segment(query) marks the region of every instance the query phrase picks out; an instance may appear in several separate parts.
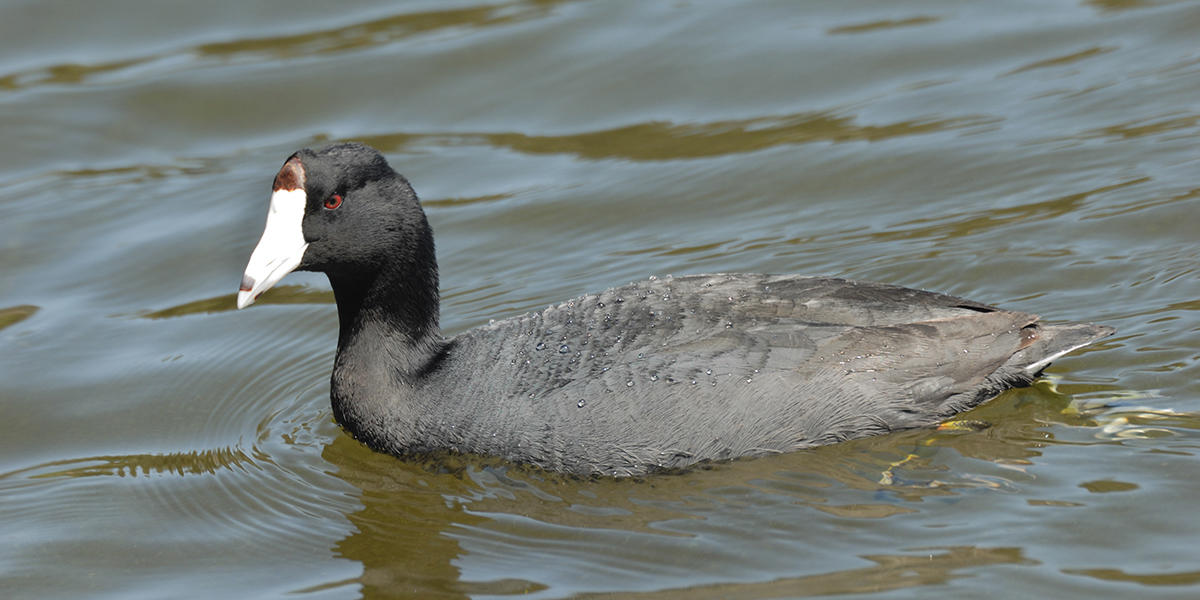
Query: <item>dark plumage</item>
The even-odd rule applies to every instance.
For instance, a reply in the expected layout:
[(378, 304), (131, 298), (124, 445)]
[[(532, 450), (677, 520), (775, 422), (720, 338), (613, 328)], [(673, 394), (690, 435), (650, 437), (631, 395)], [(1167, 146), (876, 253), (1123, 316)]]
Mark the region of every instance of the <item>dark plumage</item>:
[[(699, 461), (783, 452), (901, 429), (934, 425), (1013, 386), (1028, 385), (1052, 359), (1113, 333), (1110, 327), (1087, 324), (1047, 325), (1034, 315), (1007, 311), (955, 297), (882, 284), (788, 275), (723, 274), (654, 279), (574, 299), (542, 311), (503, 320), (445, 339), (438, 328), (438, 280), (432, 233), (414, 192), (377, 151), (360, 144), (341, 144), (297, 152), (276, 181), (276, 190), (303, 189), (303, 247), (297, 268), (327, 272), (337, 300), (340, 328), (331, 392), (334, 415), (347, 430), (374, 449), (398, 455), (444, 451), (478, 453), (574, 474), (634, 475), (689, 466)], [(238, 302), (242, 307), (284, 275), (267, 262), (271, 220), (251, 261)], [(345, 200), (334, 209), (326, 201), (335, 195)]]

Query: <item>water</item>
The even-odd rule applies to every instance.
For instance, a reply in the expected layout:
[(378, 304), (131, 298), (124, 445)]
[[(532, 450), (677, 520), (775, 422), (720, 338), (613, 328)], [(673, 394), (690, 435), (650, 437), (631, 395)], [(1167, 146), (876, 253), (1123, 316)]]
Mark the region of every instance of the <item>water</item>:
[[(332, 8), (288, 2), (191, 4), (9, 2), (0, 8), (0, 265), (0, 538), (0, 594), (7, 598), (532, 597), (775, 598), (838, 594), (860, 597), (1188, 597), (1200, 594), (1200, 523), (1193, 517), (1200, 430), (1198, 201), (1200, 197), (1200, 3), (1124, 0), (980, 3), (607, 2), (389, 3), (362, 0)], [(829, 273), (943, 291), (1065, 320), (1103, 321), (1119, 335), (1056, 364), (1042, 384), (1001, 396), (949, 430), (909, 432), (644, 481), (564, 481), (497, 463), (419, 464), (370, 453), (331, 422), (327, 386), (337, 327), (331, 294), (320, 276), (296, 274), (245, 311), (233, 311), (236, 283), (263, 224), (270, 182), (282, 161), (297, 148), (350, 138), (374, 144), (415, 184), (437, 234), (443, 286), (443, 326), (451, 333), (646, 276), (721, 271)]]

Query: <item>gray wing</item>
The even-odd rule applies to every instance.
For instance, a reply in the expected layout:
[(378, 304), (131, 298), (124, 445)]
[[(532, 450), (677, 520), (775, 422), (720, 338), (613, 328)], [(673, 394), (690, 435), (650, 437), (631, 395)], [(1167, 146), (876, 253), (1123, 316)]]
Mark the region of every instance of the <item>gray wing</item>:
[[(468, 332), (456, 339), (455, 360), (472, 364), (489, 389), (464, 389), (461, 398), (487, 398), (504, 404), (516, 442), (490, 451), (522, 461), (579, 472), (636, 473), (649, 467), (676, 468), (699, 460), (777, 452), (936, 423), (1015, 384), (1027, 383), (1049, 354), (1069, 351), (1034, 315), (1002, 310), (960, 298), (894, 286), (826, 278), (735, 274), (703, 275), (645, 281), (587, 296)], [(1076, 326), (1069, 336), (1072, 349), (1106, 333), (1094, 326)], [(575, 464), (570, 456), (587, 456), (587, 464)], [(587, 446), (589, 451), (572, 452), (570, 446)]]

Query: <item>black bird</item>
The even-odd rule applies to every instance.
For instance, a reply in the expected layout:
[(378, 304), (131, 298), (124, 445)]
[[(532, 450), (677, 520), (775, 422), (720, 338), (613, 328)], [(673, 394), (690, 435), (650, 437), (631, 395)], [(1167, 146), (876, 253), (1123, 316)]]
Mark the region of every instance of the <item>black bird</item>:
[(1046, 324), (1037, 315), (1008, 311), (965, 299), (884, 284), (792, 275), (710, 274), (648, 280), (576, 298), (541, 311), (496, 321), (447, 339), (440, 332), (438, 275), (432, 230), (413, 190), (377, 150), (357, 142), (293, 153), (275, 178), (265, 231), (248, 264), (236, 302), (243, 309), (293, 269), (326, 272), (336, 297), (340, 327), (331, 383), (333, 414), (346, 430), (375, 450), (405, 457), (443, 451), (488, 455), (571, 474), (628, 476), (682, 468), (699, 462), (784, 452), (903, 429), (935, 425), (1014, 386), (1029, 385), (1052, 360), (1114, 332), (1111, 327), (1089, 324)]

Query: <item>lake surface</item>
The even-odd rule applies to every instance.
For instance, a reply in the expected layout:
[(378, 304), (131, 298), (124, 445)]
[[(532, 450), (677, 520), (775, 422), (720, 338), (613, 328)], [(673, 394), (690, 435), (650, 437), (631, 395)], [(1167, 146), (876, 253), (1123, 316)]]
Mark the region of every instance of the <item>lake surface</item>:
[[(1200, 190), (1200, 2), (1117, 0), (1014, 2), (378, 2), (363, 0), (330, 6), (301, 3), (6, 2), (0, 8), (0, 411), (0, 596), (7, 598), (792, 598), (833, 594), (875, 598), (943, 597), (1176, 598), (1200, 596)], [(324, 276), (295, 273), (245, 312), (232, 309), (242, 269), (262, 229), (272, 178), (291, 151), (338, 140), (361, 140), (380, 148), (420, 193), (437, 236), (443, 288), (443, 329), (451, 333), (646, 276), (727, 271), (828, 274), (948, 292), (1057, 319), (1115, 325), (1119, 334), (1055, 364), (1035, 387), (1011, 392), (966, 415), (984, 428), (909, 432), (639, 481), (559, 479), (498, 463), (421, 464), (373, 454), (332, 422), (327, 386), (338, 326)]]

